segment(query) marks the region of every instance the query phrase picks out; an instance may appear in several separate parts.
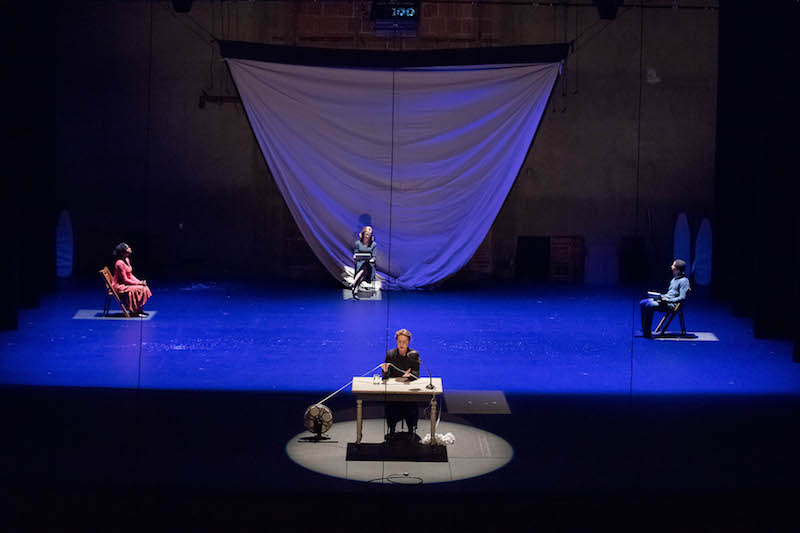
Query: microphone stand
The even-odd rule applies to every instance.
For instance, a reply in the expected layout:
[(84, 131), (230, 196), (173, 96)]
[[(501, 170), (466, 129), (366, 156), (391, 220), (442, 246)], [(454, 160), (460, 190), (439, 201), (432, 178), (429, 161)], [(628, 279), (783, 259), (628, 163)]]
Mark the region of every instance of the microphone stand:
[[(431, 401), (431, 425), (430, 442), (432, 446), (437, 446), (435, 431), (434, 419), (436, 396), (434, 392)], [(429, 384), (424, 388), (431, 390), (435, 388), (432, 382), (432, 376), (427, 366), (422, 362), (420, 357), (419, 352), (413, 351), (416, 360), (425, 368), (429, 375)]]
[[(409, 350), (406, 355), (413, 358), (425, 368), (429, 375), (429, 383), (425, 388), (432, 391), (435, 388), (432, 382), (432, 375), (426, 365), (422, 362), (418, 352), (415, 350)], [(434, 391), (431, 403), (431, 445), (434, 446), (438, 445), (436, 442), (434, 418), (436, 395)], [(398, 370), (403, 371), (390, 363), (389, 364)]]
[(413, 351), (416, 357), (415, 358), (419, 363), (423, 365), (423, 366), (429, 374), (429, 384), (425, 387), (428, 389), (434, 389), (434, 387), (432, 383), (432, 376), (427, 366), (422, 362), (420, 357), (419, 356), (419, 352)]

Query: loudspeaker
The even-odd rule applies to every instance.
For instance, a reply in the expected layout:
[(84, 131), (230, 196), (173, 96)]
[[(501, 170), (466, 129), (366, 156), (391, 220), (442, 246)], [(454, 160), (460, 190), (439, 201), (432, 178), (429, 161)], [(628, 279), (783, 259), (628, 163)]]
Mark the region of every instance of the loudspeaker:
[(192, 0), (172, 0), (173, 9), (178, 13), (189, 13), (192, 7)]
[(597, 7), (600, 19), (607, 20), (614, 20), (616, 16), (618, 6), (622, 3), (618, 0), (593, 0)]
[(516, 277), (530, 280), (543, 282), (548, 280), (550, 265), (550, 237), (544, 236), (518, 236), (517, 247), (515, 262), (516, 264), (515, 271)]

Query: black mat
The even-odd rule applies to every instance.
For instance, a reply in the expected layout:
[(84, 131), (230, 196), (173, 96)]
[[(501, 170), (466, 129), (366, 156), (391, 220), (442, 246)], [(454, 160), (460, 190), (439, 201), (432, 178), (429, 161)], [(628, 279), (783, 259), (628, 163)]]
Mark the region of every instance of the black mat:
[(448, 462), (446, 446), (440, 445), (433, 446), (426, 444), (422, 444), (418, 442), (366, 443), (348, 443), (346, 461), (400, 461), (423, 462)]

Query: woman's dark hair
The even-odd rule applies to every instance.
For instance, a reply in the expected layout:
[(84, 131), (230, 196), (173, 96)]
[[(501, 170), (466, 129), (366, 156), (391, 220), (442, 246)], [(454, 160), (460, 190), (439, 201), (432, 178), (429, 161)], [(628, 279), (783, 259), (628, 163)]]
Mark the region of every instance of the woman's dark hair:
[(125, 242), (118, 244), (114, 249), (113, 253), (115, 257), (121, 257), (123, 253), (127, 251), (129, 247)]
[(680, 259), (675, 259), (674, 262), (676, 267), (679, 271), (681, 274), (685, 274), (686, 266), (686, 262)]

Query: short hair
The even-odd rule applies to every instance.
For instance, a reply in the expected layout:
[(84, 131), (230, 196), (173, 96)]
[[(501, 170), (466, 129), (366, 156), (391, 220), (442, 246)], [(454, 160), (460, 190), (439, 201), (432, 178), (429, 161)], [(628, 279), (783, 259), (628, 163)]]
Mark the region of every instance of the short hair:
[(686, 262), (680, 259), (676, 259), (675, 258), (674, 263), (676, 267), (679, 271), (681, 273), (685, 273), (686, 267)]
[(396, 331), (395, 336), (396, 339), (401, 335), (408, 337), (409, 341), (409, 343), (412, 337), (411, 332), (406, 329), (399, 329), (401, 330)]
[(127, 243), (122, 242), (117, 245), (114, 249), (113, 254), (115, 257), (119, 257), (123, 254), (121, 253), (127, 252), (127, 251), (129, 247)]

